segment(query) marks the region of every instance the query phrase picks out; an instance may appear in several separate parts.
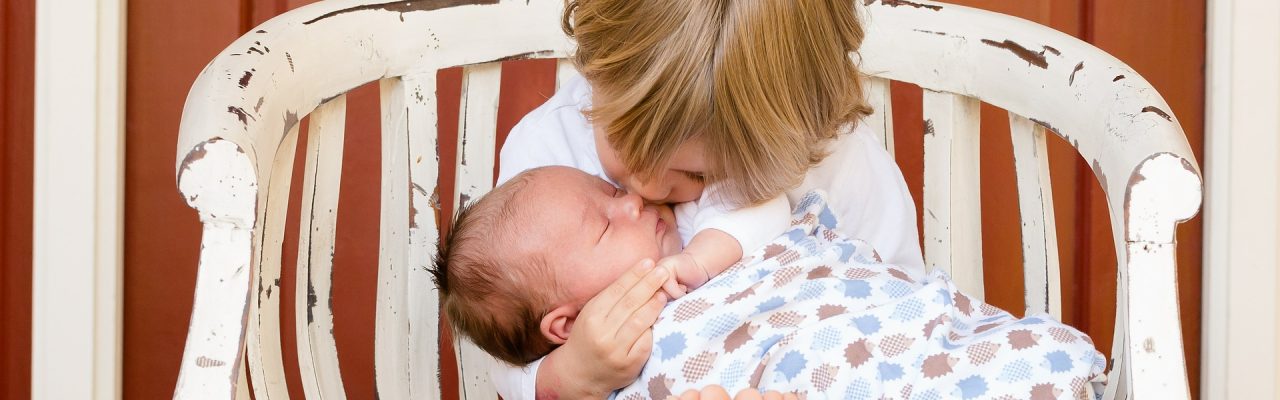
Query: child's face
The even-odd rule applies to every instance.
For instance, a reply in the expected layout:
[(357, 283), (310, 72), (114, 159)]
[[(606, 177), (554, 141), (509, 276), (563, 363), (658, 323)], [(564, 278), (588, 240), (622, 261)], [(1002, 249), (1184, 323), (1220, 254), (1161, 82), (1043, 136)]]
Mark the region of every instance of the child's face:
[(597, 124), (595, 130), (597, 152), (606, 174), (629, 191), (637, 194), (649, 202), (660, 203), (678, 203), (697, 200), (703, 191), (706, 166), (703, 154), (703, 142), (698, 139), (689, 140), (682, 144), (671, 157), (667, 169), (647, 181), (643, 181), (625, 167), (617, 152), (609, 145), (602, 128), (603, 124)]
[(531, 244), (548, 250), (548, 261), (562, 290), (566, 291), (572, 301), (582, 305), (642, 259), (656, 259), (681, 252), (681, 243), (670, 207), (646, 205), (638, 195), (621, 190), (601, 179), (572, 168), (552, 167), (544, 170), (531, 180), (518, 201), (535, 205), (536, 215), (531, 216)]

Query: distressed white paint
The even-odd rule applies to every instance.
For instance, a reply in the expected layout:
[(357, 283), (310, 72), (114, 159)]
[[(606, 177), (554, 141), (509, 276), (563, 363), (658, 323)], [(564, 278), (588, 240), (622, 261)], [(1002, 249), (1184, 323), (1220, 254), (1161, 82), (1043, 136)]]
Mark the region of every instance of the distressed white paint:
[(339, 193), (340, 189), (346, 115), (346, 96), (342, 95), (320, 106), (310, 115), (302, 192), (295, 288), (295, 329), (300, 377), (307, 399), (345, 399), (333, 329), (334, 325), (333, 310), (329, 307), (332, 300), (332, 278)]
[[(256, 219), (255, 206), (258, 188), (251, 161), (239, 146), (229, 141), (216, 139), (196, 146), (181, 163), (178, 182), (180, 191), (188, 204), (198, 212), (203, 226), (201, 249), (192, 314), (175, 394), (175, 399), (230, 398), (237, 389), (231, 385), (238, 379), (244, 381), (243, 346), (245, 320), (250, 309), (252, 234)], [(247, 385), (241, 385), (240, 390), (247, 390)]]
[(272, 160), (273, 164), (268, 171), (269, 179), (259, 193), (258, 204), (266, 206), (258, 208), (257, 221), (262, 222), (255, 226), (254, 278), (255, 286), (251, 289), (247, 337), (247, 358), (255, 400), (287, 399), (288, 395), (284, 372), (279, 314), (281, 266), (285, 226), (299, 126), (295, 124), (289, 127)]
[(375, 323), (375, 367), (376, 398), (410, 398), (409, 379), (409, 310), (407, 276), (410, 263), (407, 240), (410, 222), (409, 147), (409, 107), (412, 101), (409, 97), (417, 87), (406, 87), (414, 84), (399, 78), (391, 78), (380, 81), (382, 112), (381, 200), (378, 280)]
[[(1182, 353), (1182, 341), (1177, 302), (1168, 302), (1177, 296), (1175, 227), (1178, 223), (1195, 215), (1200, 205), (1201, 188), (1199, 175), (1187, 160), (1171, 154), (1157, 154), (1140, 164), (1129, 180), (1129, 189), (1125, 195), (1127, 232), (1125, 249), (1129, 263), (1125, 274), (1120, 275), (1127, 293), (1128, 358), (1132, 363), (1133, 392), (1156, 398), (1177, 398), (1189, 396), (1189, 387), (1185, 377), (1185, 363)], [(1172, 375), (1184, 379), (1169, 379)]]
[(1014, 159), (1021, 220), (1022, 248), (1024, 262), (1025, 314), (1047, 313), (1061, 320), (1061, 290), (1059, 258), (1046, 135), (1043, 127), (1017, 115), (1010, 114), (1010, 128)]
[(1280, 3), (1266, 0), (1208, 0), (1208, 7), (1206, 103), (1206, 208), (1204, 238), (1203, 289), (1204, 295), (1201, 398), (1280, 398), (1280, 274), (1276, 270), (1280, 257), (1275, 243), (1280, 243), (1280, 137), (1280, 24)]
[[(429, 272), (429, 267), (437, 252), (438, 233), (437, 212), (439, 207), (438, 174), (437, 108), (435, 70), (403, 76), (402, 98), (404, 118), (396, 120), (408, 125), (401, 127), (407, 132), (408, 158), (409, 221), (407, 242), (409, 267), (407, 279), (400, 279), (406, 285), (408, 320), (408, 343), (410, 391), (413, 399), (440, 400), (439, 369), (440, 334), (439, 294)], [(383, 208), (383, 215), (396, 214), (403, 209), (391, 210)]]
[[(491, 189), (494, 181), (494, 158), (496, 146), (496, 124), (501, 76), (501, 63), (492, 63), (469, 66), (463, 69), (462, 96), (460, 103), (459, 128), (456, 154), (460, 160), (456, 170), (454, 205), (455, 210), (478, 199)], [(459, 364), (459, 389), (463, 398), (481, 400), (496, 399), (496, 392), (489, 378), (489, 372), (496, 360), (467, 339), (455, 334), (454, 348)]]
[(962, 291), (980, 299), (984, 292), (982, 266), (979, 138), (980, 104), (976, 99), (925, 90), (923, 102), (925, 124), (924, 141), (924, 253), (926, 264), (930, 269), (942, 268), (948, 272)]
[[(377, 393), (384, 398), (438, 398), (438, 298), (423, 268), (436, 250), (435, 70), (446, 67), (477, 64), (509, 57), (565, 57), (573, 46), (558, 29), (560, 2), (505, 1), (420, 12), (399, 7), (425, 7), (435, 2), (388, 3), (365, 0), (317, 2), (271, 20), (233, 43), (202, 72), (187, 99), (178, 148), (179, 169), (208, 165), (188, 160), (188, 154), (213, 153), (196, 147), (226, 143), (246, 153), (218, 150), (227, 167), (179, 178), (184, 193), (209, 229), (226, 237), (206, 235), (200, 278), (233, 271), (237, 261), (264, 253), (263, 272), (269, 275), (271, 242), (256, 245), (246, 236), (248, 227), (270, 234), (277, 211), (265, 199), (267, 191), (277, 191), (272, 167), (287, 161), (280, 149), (291, 119), (308, 114), (324, 100), (371, 81), (383, 80), (383, 201), (375, 355)], [(1107, 195), (1120, 269), (1116, 360), (1107, 397), (1184, 398), (1186, 383), (1177, 329), (1164, 329), (1176, 321), (1171, 227), (1193, 214), (1199, 203), (1199, 178), (1189, 146), (1169, 108), (1147, 82), (1118, 60), (1077, 39), (1023, 20), (958, 6), (882, 1), (868, 6), (868, 36), (861, 54), (862, 67), (877, 77), (911, 82), (928, 89), (925, 108), (935, 130), (926, 141), (926, 212), (945, 214), (926, 231), (926, 251), (932, 265), (950, 268), (965, 290), (981, 294), (977, 150), (977, 98), (1046, 127), (1072, 144), (1098, 176)], [(194, 355), (238, 350), (247, 326), (239, 324), (208, 325), (245, 312), (250, 293), (245, 275), (223, 286), (200, 282), (178, 391), (228, 399), (236, 377), (232, 366), (197, 367)], [(468, 168), (459, 168), (461, 192), (483, 193), (491, 179), (493, 142), (476, 139), (461, 154), (488, 151), (487, 159), (468, 158)], [(275, 315), (254, 316), (250, 344), (263, 359), (250, 372), (270, 383), (269, 357), (276, 353), (258, 321)], [(464, 341), (462, 385), (470, 398), (488, 384), (474, 370)], [(468, 68), (468, 86), (492, 81), (480, 78), (493, 66)], [(484, 90), (468, 90), (466, 103), (488, 101)], [(468, 122), (467, 136), (491, 133)], [(486, 110), (476, 114), (475, 124), (491, 124)], [(213, 213), (236, 203), (239, 214)], [(560, 83), (569, 73), (563, 61), (557, 68)], [(1143, 282), (1145, 286), (1130, 294), (1128, 281)], [(251, 198), (261, 218), (241, 204)], [(487, 21), (481, 29), (461, 21)], [(252, 315), (273, 310), (250, 308)]]
[(866, 80), (865, 88), (868, 104), (873, 108), (873, 114), (864, 119), (877, 134), (885, 148), (891, 156), (895, 154), (892, 105), (890, 85), (890, 81), (882, 78), (871, 77)]
[(31, 386), (33, 399), (115, 399), (121, 397), (123, 154), (124, 122), (125, 0), (36, 0), (35, 119), (33, 178), (34, 211), (33, 224)]

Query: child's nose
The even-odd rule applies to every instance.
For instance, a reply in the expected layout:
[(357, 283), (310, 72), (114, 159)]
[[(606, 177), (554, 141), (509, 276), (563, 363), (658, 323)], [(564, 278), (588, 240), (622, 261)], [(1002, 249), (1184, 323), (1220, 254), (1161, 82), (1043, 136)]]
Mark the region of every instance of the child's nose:
[(665, 200), (669, 193), (670, 189), (661, 183), (661, 178), (656, 178), (650, 179), (648, 183), (642, 181), (633, 174), (629, 179), (629, 185), (628, 185), (629, 192), (637, 194), (644, 199), (652, 201), (661, 201)]

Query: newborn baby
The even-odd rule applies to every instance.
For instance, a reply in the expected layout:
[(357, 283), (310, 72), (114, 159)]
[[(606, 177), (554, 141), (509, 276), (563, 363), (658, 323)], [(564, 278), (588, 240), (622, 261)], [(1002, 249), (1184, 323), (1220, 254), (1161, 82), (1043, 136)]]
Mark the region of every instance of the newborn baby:
[[(483, 349), (503, 361), (522, 366), (549, 353), (556, 345), (564, 343), (575, 317), (584, 304), (642, 259), (656, 260), (682, 251), (673, 210), (668, 206), (644, 204), (640, 196), (630, 194), (597, 177), (572, 168), (553, 166), (527, 170), (460, 212), (434, 272), (442, 292), (444, 308), (454, 326)], [(671, 297), (678, 297), (685, 289), (677, 286), (677, 277), (691, 275), (703, 283), (726, 267), (727, 263), (674, 271), (664, 285)]]
[[(729, 267), (709, 271), (704, 287), (671, 303), (659, 314), (654, 309), (651, 337), (635, 341), (648, 361), (635, 381), (615, 394), (623, 400), (665, 399), (671, 395), (717, 383), (732, 392), (751, 388), (823, 397), (864, 398), (1086, 398), (1099, 392), (1106, 362), (1086, 335), (1047, 316), (1015, 317), (959, 292), (942, 270), (927, 274), (882, 262), (869, 244), (842, 236), (836, 229), (838, 222), (822, 194), (813, 191), (798, 202), (788, 230), (763, 248), (745, 250), (746, 259)], [(566, 167), (546, 167), (526, 172), (493, 191), (461, 214), (435, 272), (446, 312), (455, 328), (493, 356), (516, 365), (528, 364), (566, 341), (570, 330), (581, 330), (591, 322), (574, 321), (613, 281), (651, 281), (657, 274), (627, 273), (635, 263), (681, 252), (670, 208), (651, 206), (600, 179)], [(650, 311), (605, 316), (644, 326)]]

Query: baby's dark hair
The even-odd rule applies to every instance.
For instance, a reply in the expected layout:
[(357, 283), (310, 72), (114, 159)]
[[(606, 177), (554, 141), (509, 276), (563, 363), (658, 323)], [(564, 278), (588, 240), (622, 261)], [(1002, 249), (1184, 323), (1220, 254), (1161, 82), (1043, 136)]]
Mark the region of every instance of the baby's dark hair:
[(555, 294), (555, 280), (543, 254), (518, 254), (509, 247), (519, 239), (523, 225), (517, 217), (523, 208), (533, 206), (515, 201), (516, 195), (528, 185), (529, 177), (537, 171), (532, 169), (519, 175), (472, 203), (459, 207), (447, 237), (434, 261), (431, 273), (441, 294), (442, 307), (456, 333), (464, 335), (494, 357), (517, 366), (524, 366), (549, 353), (556, 346), (541, 335), (541, 320), (553, 306), (548, 293), (539, 293), (533, 283), (546, 282)]

